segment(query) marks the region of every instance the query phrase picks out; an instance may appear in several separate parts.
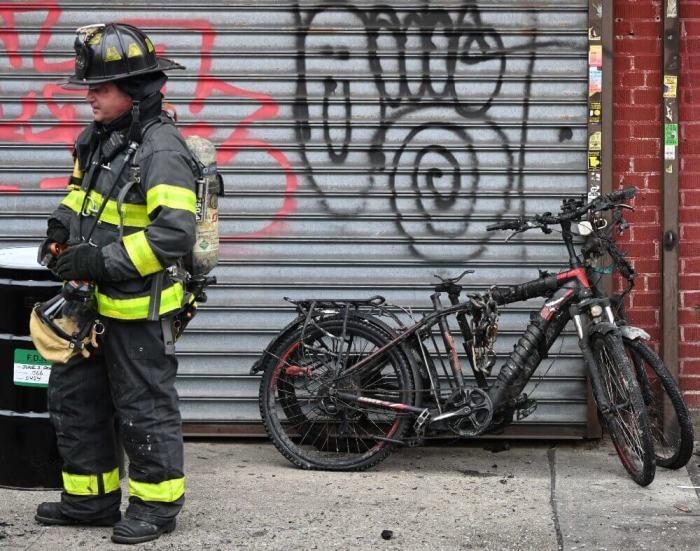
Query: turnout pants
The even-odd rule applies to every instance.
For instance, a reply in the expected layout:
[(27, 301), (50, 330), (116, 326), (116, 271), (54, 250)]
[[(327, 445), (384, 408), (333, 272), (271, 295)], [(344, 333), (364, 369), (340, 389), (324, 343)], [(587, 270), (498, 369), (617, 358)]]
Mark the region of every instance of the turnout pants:
[[(166, 351), (162, 321), (125, 322), (107, 318), (98, 350), (88, 359), (78, 356), (63, 364), (56, 364), (52, 367), (48, 391), (49, 413), (56, 432), (59, 452), (62, 458), (64, 490), (61, 496), (61, 510), (65, 515), (78, 519), (93, 519), (119, 510), (121, 498), (114, 420), (116, 416), (122, 442), (129, 459), (129, 503), (125, 516), (161, 525), (177, 515), (184, 502), (183, 446), (178, 399), (174, 384), (177, 368), (177, 362), (171, 345)], [(173, 341), (170, 334), (165, 340)]]

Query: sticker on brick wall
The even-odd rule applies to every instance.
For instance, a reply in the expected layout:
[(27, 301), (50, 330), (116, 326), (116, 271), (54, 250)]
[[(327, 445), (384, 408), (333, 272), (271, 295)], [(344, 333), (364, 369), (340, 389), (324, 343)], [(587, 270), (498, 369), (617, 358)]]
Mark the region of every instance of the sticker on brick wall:
[(665, 145), (665, 157), (664, 155), (665, 160), (675, 160), (676, 158), (676, 146), (674, 145)]
[(668, 98), (675, 98), (677, 95), (677, 76), (673, 75), (664, 75), (664, 90), (663, 97)]
[(669, 122), (674, 122), (674, 115), (675, 99), (669, 98), (664, 98), (664, 113), (665, 119)]
[(34, 349), (16, 349), (14, 352), (14, 364), (13, 381), (16, 386), (47, 387), (51, 368), (51, 364), (47, 361)]
[(589, 151), (601, 151), (602, 147), (602, 132), (598, 131), (591, 134), (589, 138)]
[(588, 164), (589, 170), (598, 169), (601, 167), (601, 158), (600, 153), (594, 152), (593, 153), (589, 153), (588, 158)]
[(600, 33), (598, 29), (595, 27), (589, 27), (588, 34), (589, 41), (600, 41), (601, 39)]
[(666, 146), (678, 146), (678, 124), (665, 124), (665, 134), (664, 132), (665, 137), (664, 142)]
[(598, 69), (594, 67), (589, 67), (589, 96), (593, 96), (597, 93), (601, 93), (602, 89), (602, 70)]
[(600, 123), (601, 119), (602, 108), (601, 107), (601, 103), (591, 102), (589, 106), (589, 123)]
[(667, 10), (666, 14), (668, 18), (673, 18), (677, 17), (677, 0), (667, 0)]
[(589, 48), (589, 67), (602, 67), (602, 45), (591, 45)]

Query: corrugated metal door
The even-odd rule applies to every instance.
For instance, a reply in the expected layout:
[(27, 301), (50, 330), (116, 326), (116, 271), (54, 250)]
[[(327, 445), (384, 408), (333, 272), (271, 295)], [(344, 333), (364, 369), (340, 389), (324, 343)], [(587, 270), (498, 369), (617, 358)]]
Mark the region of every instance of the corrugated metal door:
[[(152, 38), (160, 52), (188, 66), (185, 73), (172, 73), (166, 98), (177, 107), (183, 133), (205, 135), (219, 144), (219, 160), (228, 190), (221, 209), (222, 262), (215, 272), (220, 282), (179, 344), (181, 367), (178, 382), (184, 420), (190, 423), (232, 423), (240, 428), (259, 421), (257, 401), (258, 378), (247, 373), (262, 348), (294, 315), (282, 296), (362, 297), (380, 293), (393, 303), (426, 309), (434, 274), (453, 275), (468, 267), (477, 270), (467, 281), (471, 289), (535, 278), (539, 269), (557, 269), (566, 258), (557, 238), (531, 234), (505, 245), (501, 235), (486, 234), (485, 225), (503, 216), (557, 210), (561, 198), (586, 191), (587, 3), (548, 0), (493, 2), (368, 2), (333, 3), (331, 8), (311, 4), (192, 1), (162, 4), (109, 2), (105, 6), (76, 1), (2, 5), (5, 30), (0, 37), (0, 191), (0, 240), (3, 247), (38, 243), (47, 215), (60, 199), (70, 165), (70, 144), (90, 116), (80, 93), (63, 90), (55, 84), (72, 69), (74, 28), (99, 21), (119, 20), (141, 26)], [(523, 423), (529, 432), (584, 434), (587, 420), (586, 384), (573, 337), (554, 347), (554, 363), (536, 392), (541, 407)], [(528, 321), (527, 308), (511, 308), (503, 315), (498, 349), (500, 365)]]

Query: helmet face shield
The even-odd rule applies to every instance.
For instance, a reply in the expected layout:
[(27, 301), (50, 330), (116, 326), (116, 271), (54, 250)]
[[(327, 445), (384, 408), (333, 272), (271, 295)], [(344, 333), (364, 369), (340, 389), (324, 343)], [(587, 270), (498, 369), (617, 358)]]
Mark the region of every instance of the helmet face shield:
[(139, 29), (130, 25), (117, 23), (87, 25), (77, 29), (74, 45), (75, 53), (75, 71), (64, 85), (68, 87), (84, 87), (172, 69), (184, 69), (184, 67), (170, 60), (156, 55), (154, 46), (150, 39)]

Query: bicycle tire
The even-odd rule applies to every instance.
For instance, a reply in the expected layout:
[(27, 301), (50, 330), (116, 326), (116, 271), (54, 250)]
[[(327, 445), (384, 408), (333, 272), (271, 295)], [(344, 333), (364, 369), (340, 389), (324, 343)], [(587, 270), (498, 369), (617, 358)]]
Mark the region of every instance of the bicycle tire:
[(265, 361), (259, 396), (260, 413), (266, 430), (277, 449), (293, 464), (302, 468), (341, 471), (359, 471), (372, 467), (387, 457), (396, 447), (410, 426), (411, 414), (343, 400), (333, 395), (332, 389), (359, 396), (413, 405), (415, 390), (413, 373), (400, 347), (392, 347), (380, 356), (381, 362), (373, 362), (358, 374), (346, 378), (341, 372), (391, 341), (385, 333), (369, 322), (353, 317), (348, 319), (332, 318), (316, 322), (305, 329), (299, 327), (270, 351)]
[[(603, 335), (594, 333), (591, 338), (591, 347), (601, 384), (600, 390), (594, 385), (594, 394), (604, 421), (621, 462), (633, 480), (641, 486), (647, 486), (653, 481), (655, 474), (655, 457), (648, 417), (640, 389), (627, 356), (620, 336), (610, 333)], [(610, 411), (604, 411), (600, 405), (604, 400), (610, 404)], [(597, 392), (602, 392), (605, 396), (597, 396)]]
[[(681, 391), (673, 377), (659, 357), (643, 340), (622, 338), (631, 359), (648, 414), (655, 451), (657, 465), (670, 469), (678, 469), (684, 467), (692, 457), (694, 441), (694, 431), (688, 410)], [(670, 408), (665, 404), (670, 404)]]

